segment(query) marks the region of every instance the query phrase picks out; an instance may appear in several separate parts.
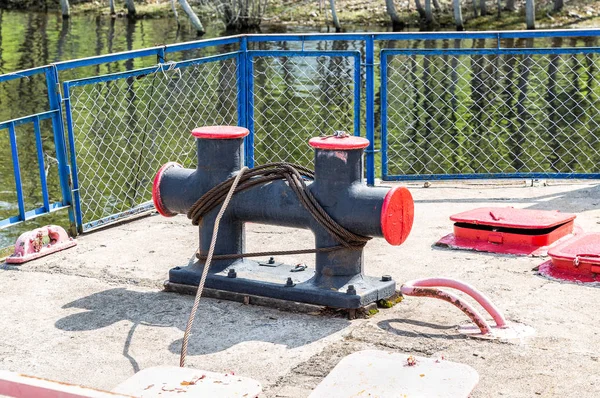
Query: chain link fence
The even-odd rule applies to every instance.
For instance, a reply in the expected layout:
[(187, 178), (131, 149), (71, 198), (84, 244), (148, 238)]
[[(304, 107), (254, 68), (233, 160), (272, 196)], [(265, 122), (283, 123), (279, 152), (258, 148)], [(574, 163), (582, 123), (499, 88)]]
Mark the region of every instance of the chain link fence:
[(312, 148), (307, 144), (310, 138), (322, 135), (330, 135), (337, 130), (343, 130), (351, 134), (359, 133), (360, 79), (357, 75), (360, 71), (359, 54), (351, 52), (341, 55), (308, 55), (306, 53), (290, 52), (285, 55), (265, 55), (252, 57), (252, 79), (254, 86), (253, 100), (254, 134), (254, 164), (285, 161), (312, 167), (314, 157)]
[(205, 125), (237, 125), (237, 63), (235, 57), (223, 60), (180, 67), (166, 64), (147, 74), (123, 74), (107, 81), (91, 80), (87, 83), (71, 86), (69, 96), (78, 171), (81, 215), (85, 231), (118, 217), (136, 213), (147, 209), (150, 200), (153, 177), (161, 165), (169, 161), (176, 161), (187, 167), (194, 168), (196, 163), (196, 149), (194, 140), (190, 133), (193, 128)]
[(391, 179), (401, 179), (407, 176), (457, 176), (463, 178), (473, 174), (550, 173), (565, 175), (573, 173), (600, 173), (600, 85), (599, 79), (600, 55), (594, 50), (561, 50), (500, 51), (495, 55), (492, 50), (451, 50), (435, 54), (415, 51), (411, 54), (391, 52), (382, 56), (387, 77), (382, 86), (388, 100), (382, 104), (387, 114), (382, 128), (387, 142), (384, 146), (384, 174)]

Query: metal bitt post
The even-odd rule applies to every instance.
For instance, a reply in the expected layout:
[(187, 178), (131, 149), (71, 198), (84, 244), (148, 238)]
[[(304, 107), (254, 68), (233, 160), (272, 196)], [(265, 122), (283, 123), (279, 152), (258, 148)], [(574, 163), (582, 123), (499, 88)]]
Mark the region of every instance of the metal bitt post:
[[(316, 265), (315, 269), (285, 265), (266, 255), (264, 261), (253, 261), (249, 259), (214, 259), (210, 268), (206, 287), (225, 291), (341, 308), (358, 308), (395, 294), (396, 284), (391, 278), (376, 278), (363, 275), (363, 249), (342, 248), (334, 251), (316, 252)], [(412, 227), (413, 217), (413, 201), (410, 193), (405, 187), (387, 188), (366, 186), (363, 181), (362, 156), (370, 142), (361, 136), (315, 137), (308, 142), (315, 150), (315, 181), (307, 183), (307, 187), (324, 210), (340, 225), (356, 234), (368, 237), (384, 237), (391, 245), (399, 245), (406, 239)], [(200, 197), (216, 185), (236, 174), (242, 167), (243, 139), (249, 132), (244, 127), (220, 127), (197, 128), (191, 133), (197, 138), (198, 164), (196, 169), (185, 169), (174, 163), (168, 163), (159, 170), (154, 181), (153, 196), (155, 207), (164, 216), (186, 213)], [(233, 197), (222, 218), (214, 255), (241, 254), (245, 252), (244, 223), (250, 222), (309, 229), (314, 233), (316, 248), (328, 248), (339, 244), (302, 204), (286, 181), (275, 180), (240, 191)], [(176, 267), (170, 271), (168, 285), (198, 285), (204, 262), (201, 260), (187, 267)], [(200, 258), (209, 251), (217, 207), (201, 218), (199, 248)]]

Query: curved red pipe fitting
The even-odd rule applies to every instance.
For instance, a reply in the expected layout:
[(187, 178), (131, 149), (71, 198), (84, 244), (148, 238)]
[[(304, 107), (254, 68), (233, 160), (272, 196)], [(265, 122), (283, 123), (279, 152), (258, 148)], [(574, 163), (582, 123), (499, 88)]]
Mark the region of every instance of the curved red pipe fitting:
[(446, 287), (459, 290), (467, 294), (479, 303), (493, 318), (498, 328), (503, 328), (507, 327), (505, 318), (497, 307), (491, 302), (489, 298), (470, 285), (454, 279), (448, 278), (427, 278), (406, 282), (401, 288), (402, 295), (438, 298), (453, 304), (469, 317), (479, 328), (482, 334), (489, 334), (491, 331), (491, 327), (478, 311), (468, 303), (463, 301), (458, 296), (436, 288), (439, 287)]

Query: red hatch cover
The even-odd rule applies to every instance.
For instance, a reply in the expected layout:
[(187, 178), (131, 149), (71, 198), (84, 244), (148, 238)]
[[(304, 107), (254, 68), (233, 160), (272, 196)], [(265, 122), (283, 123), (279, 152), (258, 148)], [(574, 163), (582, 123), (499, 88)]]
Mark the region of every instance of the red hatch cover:
[(453, 215), (449, 218), (454, 222), (454, 233), (446, 236), (435, 244), (439, 246), (455, 249), (463, 249), (496, 253), (522, 255), (545, 255), (549, 246), (566, 237), (570, 237), (574, 230), (574, 220), (577, 215), (555, 211), (519, 209), (509, 207), (502, 208), (496, 207), (483, 207)]
[(539, 268), (540, 274), (552, 278), (572, 282), (581, 283), (600, 282), (600, 233), (584, 233), (554, 247), (547, 252), (552, 259), (544, 263)]

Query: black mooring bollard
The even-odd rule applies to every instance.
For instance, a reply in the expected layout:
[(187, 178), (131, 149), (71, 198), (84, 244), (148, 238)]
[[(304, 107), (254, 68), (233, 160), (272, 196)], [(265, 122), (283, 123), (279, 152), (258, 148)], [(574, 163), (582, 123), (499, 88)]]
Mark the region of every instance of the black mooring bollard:
[[(316, 253), (316, 268), (290, 274), (294, 267), (275, 261), (258, 262), (247, 259), (213, 260), (205, 287), (226, 291), (340, 308), (358, 308), (395, 294), (396, 286), (392, 278), (372, 277), (363, 275), (363, 249), (345, 249)], [(324, 210), (340, 225), (358, 235), (373, 237), (384, 237), (391, 245), (399, 245), (407, 238), (412, 227), (414, 210), (412, 196), (405, 187), (387, 188), (366, 186), (363, 181), (362, 155), (369, 142), (365, 138), (349, 136), (312, 138), (309, 143), (315, 150), (315, 181), (307, 183), (309, 189)], [(196, 138), (198, 154), (197, 169), (185, 169), (174, 163), (168, 163), (159, 170), (154, 180), (153, 199), (158, 212), (167, 217), (186, 213), (198, 199), (216, 185), (235, 175), (243, 165), (243, 140), (249, 130), (240, 127), (215, 126), (195, 129), (192, 133)], [(221, 221), (214, 255), (237, 254), (244, 253), (244, 222), (252, 222), (313, 230), (317, 249), (339, 245), (337, 241), (303, 206), (291, 187), (283, 180), (275, 180), (237, 193), (232, 199)], [(198, 261), (193, 265), (171, 269), (168, 284), (198, 285), (204, 261)], [(206, 255), (211, 241), (214, 222), (220, 205), (200, 220), (200, 255)], [(235, 269), (236, 278), (228, 277), (230, 269)]]

